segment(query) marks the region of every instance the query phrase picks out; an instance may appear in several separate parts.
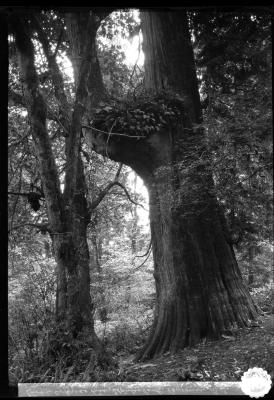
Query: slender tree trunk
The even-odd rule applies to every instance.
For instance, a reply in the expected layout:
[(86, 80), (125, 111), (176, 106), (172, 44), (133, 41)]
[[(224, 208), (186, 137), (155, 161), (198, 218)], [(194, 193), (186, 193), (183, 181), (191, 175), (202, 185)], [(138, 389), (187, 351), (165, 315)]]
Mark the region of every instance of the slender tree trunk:
[[(55, 310), (57, 321), (63, 321), (66, 315), (67, 305), (67, 282), (66, 267), (63, 261), (57, 256), (56, 257), (57, 252), (55, 252), (56, 268), (56, 303)], [(58, 239), (59, 245), (57, 244), (57, 240), (53, 240), (53, 247), (57, 248), (61, 245), (60, 243), (60, 239), (59, 241)]]
[[(10, 20), (16, 39), (16, 43), (19, 54), (19, 62), (25, 97), (32, 129), (32, 133), (36, 152), (39, 162), (40, 174), (44, 190), (50, 229), (53, 244), (54, 254), (57, 264), (57, 295), (56, 302), (58, 318), (64, 321), (75, 337), (82, 329), (87, 329), (93, 340), (94, 347), (98, 347), (98, 340), (94, 330), (92, 314), (92, 306), (90, 294), (89, 257), (87, 242), (87, 226), (89, 221), (84, 174), (80, 153), (81, 139), (81, 125), (86, 106), (90, 103), (90, 96), (88, 90), (93, 78), (90, 66), (92, 61), (89, 36), (90, 30), (94, 31), (93, 21), (86, 17), (86, 27), (82, 26), (85, 33), (81, 40), (81, 61), (79, 65), (76, 98), (72, 115), (67, 115), (67, 104), (63, 104), (66, 98), (60, 83), (61, 76), (57, 63), (49, 62), (55, 94), (60, 102), (64, 107), (60, 112), (64, 112), (64, 117), (66, 136), (66, 154), (67, 162), (64, 193), (61, 193), (57, 167), (55, 161), (46, 121), (47, 115), (47, 106), (39, 87), (39, 82), (34, 62), (34, 51), (28, 19), (23, 16), (13, 15)], [(51, 60), (50, 47), (37, 18), (35, 27), (47, 58)], [(92, 37), (95, 40), (94, 33)]]
[(215, 198), (213, 181), (203, 157), (206, 149), (203, 130), (199, 126), (202, 122), (199, 96), (192, 49), (185, 12), (146, 12), (141, 14), (145, 57), (145, 80), (147, 88), (153, 92), (176, 92), (184, 98), (184, 114), (177, 125), (149, 135), (144, 139), (135, 141), (126, 137), (117, 139), (113, 136), (108, 142), (108, 151), (106, 155), (104, 135), (93, 134), (93, 142), (95, 150), (114, 159), (130, 166), (143, 178), (149, 192), (151, 233), (155, 268), (155, 275), (157, 298), (155, 310), (155, 319), (151, 334), (146, 344), (136, 358), (142, 360), (159, 355), (167, 351), (175, 351), (186, 346), (195, 344), (204, 337), (219, 337), (221, 333), (233, 326), (245, 326), (258, 312), (242, 279), (232, 247), (227, 241), (220, 209)]
[[(73, 234), (75, 245), (75, 256), (77, 263), (76, 273), (79, 283), (77, 289), (79, 290), (78, 299), (79, 309), (83, 326), (90, 328), (93, 333), (94, 331), (94, 325), (92, 315), (92, 305), (90, 293), (90, 273), (89, 269), (90, 261), (89, 250), (87, 240), (87, 229), (90, 219), (86, 197), (86, 193), (85, 180), (82, 162), (79, 157), (78, 172), (78, 176), (75, 197), (74, 195), (73, 212)], [(71, 278), (73, 285), (74, 281), (74, 273), (68, 276), (68, 283)]]
[[(78, 152), (70, 156), (74, 163), (71, 163), (70, 169), (66, 175), (66, 182), (64, 192), (64, 197), (66, 201), (68, 211), (67, 216), (72, 232), (71, 250), (74, 254), (70, 257), (72, 261), (67, 273), (68, 283), (68, 311), (70, 315), (70, 320), (76, 322), (76, 332), (87, 327), (94, 338), (94, 342), (98, 344), (98, 341), (94, 331), (94, 324), (92, 314), (92, 305), (90, 293), (90, 262), (89, 251), (87, 241), (87, 228), (90, 218), (86, 197), (86, 187), (83, 167), (80, 152), (80, 140), (82, 131), (81, 124), (86, 121), (86, 111), (92, 112), (92, 109), (105, 94), (97, 56), (95, 42), (96, 32), (99, 25), (99, 21), (93, 14), (87, 13), (80, 13), (78, 14), (68, 14), (66, 17), (68, 32), (71, 48), (71, 56), (74, 72), (76, 88), (76, 95), (75, 108), (72, 117), (72, 134), (67, 140), (66, 146), (68, 156), (72, 148)], [(73, 187), (72, 178), (74, 179), (75, 188)]]

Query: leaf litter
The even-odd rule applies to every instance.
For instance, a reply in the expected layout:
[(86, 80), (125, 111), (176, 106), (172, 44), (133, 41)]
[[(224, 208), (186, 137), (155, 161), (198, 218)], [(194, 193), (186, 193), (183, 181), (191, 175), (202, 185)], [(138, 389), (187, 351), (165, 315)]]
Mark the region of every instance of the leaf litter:
[(123, 380), (126, 381), (194, 381), (239, 381), (244, 372), (253, 367), (260, 367), (266, 370), (274, 381), (274, 314), (266, 314), (260, 318), (258, 323), (246, 328), (241, 328), (233, 332), (233, 335), (223, 335), (219, 340), (213, 341), (205, 340), (199, 344), (193, 347), (181, 350), (175, 354), (166, 353), (161, 357), (142, 363), (134, 363), (133, 358), (119, 361), (123, 369)]

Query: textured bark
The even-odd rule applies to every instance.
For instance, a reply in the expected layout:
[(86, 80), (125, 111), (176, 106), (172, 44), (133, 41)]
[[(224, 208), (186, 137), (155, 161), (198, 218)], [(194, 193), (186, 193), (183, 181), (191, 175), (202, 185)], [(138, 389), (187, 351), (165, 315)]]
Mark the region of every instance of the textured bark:
[[(93, 332), (92, 307), (90, 293), (90, 279), (89, 266), (90, 262), (89, 251), (87, 241), (87, 227), (90, 220), (90, 215), (88, 211), (88, 207), (86, 197), (86, 188), (83, 167), (81, 159), (79, 158), (77, 181), (76, 191), (74, 198), (72, 211), (73, 215), (73, 224), (72, 228), (73, 232), (75, 257), (77, 261), (77, 272), (79, 284), (78, 289), (78, 296), (79, 311), (81, 314), (82, 322), (83, 326), (89, 326)], [(68, 279), (68, 285), (72, 279), (72, 285), (75, 281), (73, 278), (74, 273), (70, 274), (69, 270)], [(74, 307), (78, 304), (72, 299), (71, 306)]]
[(201, 122), (201, 114), (199, 94), (197, 88), (197, 79), (194, 67), (194, 58), (190, 38), (186, 13), (179, 10), (175, 12), (141, 12), (141, 24), (143, 35), (143, 50), (145, 54), (145, 84), (146, 88), (157, 93), (163, 90), (171, 90), (181, 94), (185, 99), (188, 106), (189, 117), (196, 123)]
[[(67, 281), (66, 266), (62, 260), (57, 258), (56, 255), (57, 253), (55, 249), (54, 254), (55, 258), (57, 262), (56, 269), (56, 305), (55, 309), (56, 315), (57, 320), (61, 321), (65, 319), (66, 315), (67, 305)], [(56, 236), (54, 241), (53, 239), (53, 248), (55, 247), (57, 249), (61, 246), (60, 242), (58, 246), (57, 240), (59, 243), (59, 240)]]
[(47, 109), (45, 101), (39, 89), (39, 83), (34, 63), (34, 50), (27, 21), (21, 16), (12, 15), (11, 22), (15, 34), (19, 57), (21, 76), (24, 87), (24, 94), (31, 123), (33, 139), (40, 169), (40, 173), (46, 202), (50, 230), (57, 267), (57, 295), (56, 302), (58, 319), (64, 320), (74, 335), (86, 328), (93, 339), (94, 347), (97, 347), (99, 343), (94, 331), (90, 293), (89, 262), (89, 252), (87, 244), (87, 226), (89, 222), (89, 215), (86, 198), (86, 191), (83, 168), (80, 153), (81, 124), (88, 98), (86, 87), (91, 63), (88, 57), (88, 37), (86, 37), (83, 45), (85, 52), (80, 66), (79, 77), (74, 108), (71, 117), (67, 111), (68, 102), (64, 99), (65, 94), (62, 85), (60, 72), (56, 63), (51, 57), (50, 48), (37, 19), (35, 26), (39, 33), (45, 53), (48, 58), (56, 96), (64, 106), (63, 115), (66, 120), (66, 151), (67, 165), (66, 169), (64, 195), (60, 190), (60, 183), (48, 132), (46, 122)]
[[(66, 15), (66, 22), (70, 44), (71, 53), (70, 56), (73, 68), (76, 87), (86, 90), (86, 109), (92, 112), (92, 108), (98, 104), (106, 95), (106, 91), (103, 82), (96, 49), (96, 34), (100, 24), (101, 18), (92, 13), (83, 12), (85, 13), (71, 13)], [(87, 73), (83, 74), (83, 68), (87, 68)], [(85, 82), (81, 81), (81, 77), (84, 77)]]
[(93, 322), (90, 292), (90, 274), (89, 269), (90, 261), (87, 240), (87, 226), (90, 221), (90, 215), (86, 199), (86, 187), (83, 167), (80, 155), (80, 142), (82, 130), (82, 125), (86, 120), (86, 115), (91, 113), (95, 104), (104, 97), (105, 93), (96, 52), (95, 39), (100, 20), (93, 13), (78, 13), (76, 14), (67, 14), (66, 19), (71, 49), (71, 58), (73, 65), (76, 87), (76, 97), (74, 110), (72, 116), (71, 133), (66, 142), (66, 152), (70, 162), (67, 171), (64, 192), (64, 196), (67, 206), (67, 220), (71, 222), (73, 241), (70, 249), (73, 253), (70, 258), (74, 257), (75, 261), (68, 270), (68, 306), (70, 310), (70, 317), (78, 326), (76, 330), (85, 326), (92, 332), (96, 341)]
[(242, 279), (232, 247), (227, 240), (223, 217), (214, 195), (213, 181), (205, 163), (201, 162), (203, 153), (206, 149), (203, 131), (199, 126), (201, 122), (201, 111), (193, 55), (185, 12), (160, 12), (142, 13), (141, 17), (144, 40), (145, 62), (145, 80), (147, 88), (155, 92), (172, 91), (181, 94), (185, 99), (185, 112), (177, 126), (153, 133), (140, 141), (132, 138), (110, 136), (106, 153), (106, 136), (94, 133), (92, 139), (95, 150), (113, 159), (131, 166), (143, 179), (149, 191), (151, 234), (155, 268), (154, 272), (157, 296), (154, 325), (149, 339), (136, 358), (140, 360), (153, 357), (168, 351), (174, 352), (183, 347), (194, 344), (205, 337), (218, 337), (233, 326), (244, 326), (257, 315), (256, 308)]
[(209, 193), (204, 195), (204, 200), (195, 204), (194, 200), (185, 202), (180, 199), (180, 190), (174, 188), (174, 180), (180, 181), (180, 187), (185, 189), (186, 176), (181, 176), (173, 169), (165, 179), (156, 177), (152, 185), (149, 185), (151, 230), (155, 270), (154, 274), (156, 283), (157, 301), (155, 313), (155, 326), (151, 337), (140, 355), (141, 358), (151, 357), (169, 350), (175, 351), (182, 347), (195, 344), (203, 337), (216, 337), (233, 326), (244, 326), (257, 314), (249, 294), (244, 284), (232, 249), (225, 239), (221, 224), (218, 217), (218, 206)]

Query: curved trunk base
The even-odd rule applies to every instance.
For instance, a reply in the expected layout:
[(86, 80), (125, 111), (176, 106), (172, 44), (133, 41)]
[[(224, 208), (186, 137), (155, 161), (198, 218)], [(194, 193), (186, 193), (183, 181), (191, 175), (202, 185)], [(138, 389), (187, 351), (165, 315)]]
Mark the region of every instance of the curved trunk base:
[[(204, 200), (197, 204), (197, 197), (190, 187), (187, 188), (188, 198), (185, 202), (182, 193), (187, 187), (186, 181), (173, 169), (166, 169), (165, 179), (158, 174), (154, 174), (154, 179), (148, 185), (150, 201), (150, 218), (153, 252), (155, 267), (154, 275), (156, 286), (157, 301), (155, 311), (155, 320), (150, 337), (144, 347), (137, 356), (136, 360), (142, 360), (160, 355), (167, 351), (175, 352), (179, 349), (197, 344), (202, 338), (217, 338), (232, 328), (248, 326), (251, 320), (256, 318), (258, 310), (251, 297), (241, 275), (232, 246), (226, 241), (225, 234), (219, 215), (220, 211), (217, 203), (209, 192), (204, 191)], [(174, 182), (181, 183), (174, 187)]]
[(152, 328), (151, 333), (144, 346), (137, 354), (135, 357), (135, 361), (139, 362), (159, 357), (160, 356), (167, 352), (173, 354), (186, 347), (190, 347), (195, 345), (202, 341), (203, 338), (212, 339), (217, 339), (221, 337), (222, 333), (227, 333), (231, 328), (249, 326), (251, 320), (255, 319), (257, 315), (256, 306), (249, 304), (246, 308), (251, 306), (248, 312), (244, 312), (237, 315), (237, 318), (229, 320), (221, 319), (219, 321), (219, 325), (215, 324), (214, 320), (211, 320), (206, 317), (202, 319), (189, 321), (186, 315), (184, 320), (183, 317), (183, 312), (181, 313), (175, 305), (167, 307), (161, 313), (156, 320)]

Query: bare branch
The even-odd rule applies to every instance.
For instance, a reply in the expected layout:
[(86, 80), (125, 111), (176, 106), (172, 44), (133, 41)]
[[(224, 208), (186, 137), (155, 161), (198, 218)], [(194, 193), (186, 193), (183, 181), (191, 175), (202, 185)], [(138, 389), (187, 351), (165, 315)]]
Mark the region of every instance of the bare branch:
[(129, 193), (126, 188), (122, 183), (118, 182), (114, 182), (113, 181), (114, 185), (120, 186), (124, 191), (129, 201), (137, 206), (139, 206), (143, 208), (143, 209), (147, 211), (147, 209), (141, 204), (132, 199)]
[(145, 254), (141, 255), (137, 255), (134, 257), (144, 257), (148, 255), (150, 251), (152, 243), (152, 239), (150, 239), (150, 242), (147, 250)]
[(151, 246), (150, 246), (148, 254), (145, 260), (138, 266), (132, 270), (130, 272), (128, 276), (123, 279), (123, 281), (126, 281), (131, 278), (132, 274), (133, 274), (143, 266), (147, 261), (151, 253)]
[(97, 131), (104, 134), (111, 136), (121, 136), (131, 138), (135, 138), (144, 139), (147, 137), (143, 136), (139, 136), (123, 134), (119, 133), (111, 132), (104, 131), (91, 126), (86, 125), (82, 125), (82, 128), (84, 128)]
[(28, 223), (24, 223), (26, 224), (22, 224), (14, 226), (8, 230), (8, 233), (13, 232), (11, 231), (16, 230), (24, 227), (27, 226), (33, 227), (38, 229), (39, 231), (44, 232), (50, 232), (50, 229), (48, 224), (29, 223)]
[(115, 182), (110, 182), (105, 188), (101, 190), (96, 199), (92, 201), (89, 205), (89, 212), (91, 212), (97, 208), (97, 207), (101, 202), (109, 191), (117, 182), (113, 181)]
[(133, 273), (143, 266), (145, 264), (149, 257), (151, 252), (151, 246), (150, 246), (148, 254), (145, 260), (138, 266), (132, 271)]
[(132, 84), (133, 77), (136, 70), (137, 65), (140, 57), (141, 51), (141, 39), (140, 34), (139, 32), (139, 36), (138, 51), (138, 55), (133, 68), (132, 71), (131, 76), (130, 74), (128, 85), (128, 90), (127, 95), (128, 97)]
[(129, 201), (137, 206), (141, 207), (147, 211), (145, 207), (141, 204), (132, 199), (130, 195), (125, 186), (121, 183), (117, 181), (119, 174), (121, 170), (123, 164), (121, 163), (116, 174), (115, 179), (114, 181), (109, 183), (104, 189), (102, 189), (97, 197), (94, 201), (90, 203), (89, 208), (89, 212), (91, 212), (96, 209), (96, 208), (101, 202), (112, 187), (116, 185), (117, 186), (121, 187), (124, 191)]
[(118, 181), (119, 176), (123, 166), (123, 163), (120, 163), (114, 179), (114, 181)]

